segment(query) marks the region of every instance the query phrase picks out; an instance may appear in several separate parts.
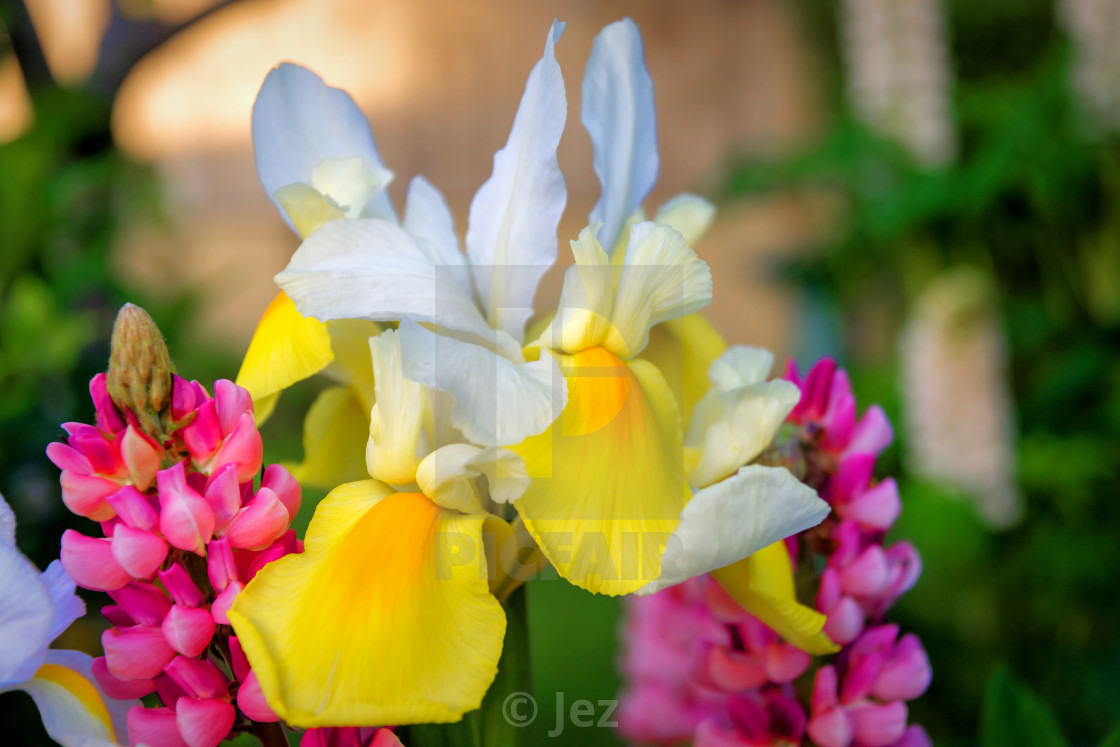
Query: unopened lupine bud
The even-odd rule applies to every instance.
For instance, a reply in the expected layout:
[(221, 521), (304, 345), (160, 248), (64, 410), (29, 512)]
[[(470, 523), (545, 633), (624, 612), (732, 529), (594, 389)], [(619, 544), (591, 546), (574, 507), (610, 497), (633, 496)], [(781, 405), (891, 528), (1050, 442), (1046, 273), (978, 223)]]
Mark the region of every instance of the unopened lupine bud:
[(112, 333), (110, 363), (106, 379), (107, 393), (119, 410), (133, 414), (144, 432), (155, 435), (160, 432), (160, 415), (170, 406), (173, 367), (166, 344), (160, 331), (151, 316), (143, 309), (132, 304), (125, 304), (118, 313)]

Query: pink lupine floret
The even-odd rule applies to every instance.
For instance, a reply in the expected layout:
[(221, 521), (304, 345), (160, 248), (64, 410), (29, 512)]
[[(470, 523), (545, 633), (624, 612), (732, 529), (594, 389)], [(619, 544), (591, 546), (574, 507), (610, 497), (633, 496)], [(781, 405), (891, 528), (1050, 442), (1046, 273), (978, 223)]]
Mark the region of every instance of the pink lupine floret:
[[(642, 743), (669, 744), (690, 741), (698, 747), (770, 746), (811, 744), (821, 747), (928, 747), (931, 743), (922, 726), (908, 725), (908, 702), (924, 693), (932, 679), (929, 659), (918, 637), (884, 621), (887, 611), (917, 580), (922, 566), (915, 547), (905, 541), (884, 547), (884, 537), (903, 508), (895, 480), (874, 478), (875, 460), (894, 438), (890, 424), (880, 407), (870, 407), (860, 418), (847, 374), (827, 359), (816, 364), (803, 379), (792, 362), (784, 377), (798, 386), (803, 396), (788, 417), (784, 437), (796, 440), (806, 483), (815, 488), (834, 510), (822, 524), (787, 540), (792, 559), (814, 556), (807, 567), (817, 567), (815, 606), (827, 616), (824, 631), (843, 648), (836, 655), (814, 665), (809, 655), (782, 641), (776, 633), (744, 610), (710, 577), (698, 577), (650, 596), (630, 598), (622, 669), (629, 683), (618, 710), (622, 735)], [(809, 703), (797, 698), (811, 689)]]
[(93, 661), (93, 675), (112, 697), (136, 698), (155, 693), (161, 702), (157, 707), (133, 707), (127, 717), (132, 744), (187, 745), (191, 747), (215, 747), (235, 730), (279, 720), (268, 706), (225, 616), (240, 590), (267, 562), (302, 549), (289, 526), (300, 506), (300, 484), (280, 465), (270, 465), (261, 476), (262, 448), (249, 392), (229, 381), (217, 381), (213, 398), (199, 383), (173, 377), (169, 433), (146, 434), (132, 413), (119, 411), (107, 393), (104, 373), (91, 380), (90, 389), (96, 412), (96, 425), (65, 423), (66, 442), (49, 445), (47, 455), (60, 468), (64, 502), (73, 512), (101, 524), (103, 538), (69, 530), (63, 535), (61, 558), (68, 573), (84, 588), (108, 592), (114, 603), (102, 609), (112, 627), (101, 637), (105, 654)]

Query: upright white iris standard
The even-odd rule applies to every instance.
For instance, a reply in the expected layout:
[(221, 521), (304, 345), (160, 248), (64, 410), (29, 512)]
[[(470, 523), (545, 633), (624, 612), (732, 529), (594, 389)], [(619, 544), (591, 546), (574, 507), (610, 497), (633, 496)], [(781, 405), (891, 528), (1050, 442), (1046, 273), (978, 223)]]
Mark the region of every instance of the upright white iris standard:
[(29, 694), (37, 705), (46, 731), (54, 740), (67, 747), (97, 747), (129, 743), (125, 717), (129, 708), (140, 702), (115, 700), (102, 693), (91, 672), (92, 658), (82, 652), (50, 649), (49, 645), (85, 611), (84, 603), (75, 595), (75, 584), (56, 559), (42, 574), (15, 546), (15, 518), (10, 508), (0, 495), (0, 691), (21, 690)]

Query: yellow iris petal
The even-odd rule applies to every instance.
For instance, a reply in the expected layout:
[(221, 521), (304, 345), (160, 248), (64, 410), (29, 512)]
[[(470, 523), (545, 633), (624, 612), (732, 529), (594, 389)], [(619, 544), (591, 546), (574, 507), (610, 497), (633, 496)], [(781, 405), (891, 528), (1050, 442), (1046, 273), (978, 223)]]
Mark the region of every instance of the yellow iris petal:
[(343, 384), (350, 386), (359, 398), (367, 417), (375, 399), (373, 370), (371, 361), (369, 339), (380, 334), (386, 328), (378, 323), (364, 320), (340, 319), (327, 322), (334, 359), (323, 373)]
[(288, 723), (303, 727), (341, 725), (453, 722), (479, 705), (496, 672), (505, 628), (504, 612), (489, 590), (486, 554), (482, 534), (485, 515), (468, 516), (440, 508), (421, 494), (397, 493), (385, 484), (369, 480), (340, 486), (320, 503), (310, 525), (303, 554), (287, 556), (266, 566), (239, 595), (229, 615), (270, 706)]
[(365, 451), (369, 425), (369, 413), (351, 388), (335, 386), (322, 390), (305, 415), (303, 436), (304, 458), (302, 463), (288, 466), (294, 477), (302, 484), (327, 489), (344, 483), (367, 478)]
[[(302, 316), (286, 293), (280, 292), (265, 311), (251, 341), (236, 380), (237, 384), (246, 388), (255, 401), (277, 393), (293, 384), (318, 372), (334, 359), (326, 324), (313, 318)], [(274, 401), (256, 413), (259, 424), (270, 414)]]
[(684, 473), (681, 427), (675, 401), (662, 376), (652, 364), (639, 360), (626, 363), (602, 348), (592, 348), (573, 355), (558, 356), (568, 384), (568, 405), (550, 429), (510, 449), (523, 458), (533, 483), (515, 505), (525, 525), (561, 576), (589, 591), (614, 595), (633, 592), (660, 575), (661, 554), (668, 536), (676, 528), (688, 496)]
[(792, 564), (784, 541), (778, 541), (746, 558), (711, 574), (730, 595), (747, 611), (766, 624), (790, 643), (808, 653), (816, 655), (835, 653), (840, 648), (823, 632), (826, 616), (807, 606), (798, 603), (795, 593)]
[(312, 187), (302, 183), (296, 183), (279, 188), (274, 195), (285, 210), (301, 237), (306, 238), (316, 229), (328, 222), (345, 217), (346, 213), (320, 192)]
[(726, 349), (726, 343), (709, 321), (697, 312), (684, 317), (667, 321), (652, 327), (650, 331), (649, 342), (640, 357), (653, 363), (663, 374), (680, 406), (683, 421), (688, 424), (697, 402), (711, 386), (708, 376), (709, 367)]

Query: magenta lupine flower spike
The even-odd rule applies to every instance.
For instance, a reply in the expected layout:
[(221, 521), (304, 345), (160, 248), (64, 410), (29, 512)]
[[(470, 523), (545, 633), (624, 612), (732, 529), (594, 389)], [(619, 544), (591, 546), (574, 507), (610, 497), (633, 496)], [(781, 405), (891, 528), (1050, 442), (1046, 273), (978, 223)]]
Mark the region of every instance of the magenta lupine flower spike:
[[(883, 538), (903, 508), (894, 479), (874, 480), (875, 459), (894, 438), (884, 411), (873, 405), (860, 418), (847, 374), (827, 358), (815, 365), (803, 379), (792, 362), (784, 376), (802, 391), (770, 453), (771, 458), (787, 465), (828, 502), (833, 511), (822, 524), (786, 540), (791, 558), (801, 574), (820, 568), (798, 588), (815, 587), (817, 609), (828, 617), (824, 630), (842, 649), (834, 656), (815, 661), (744, 610), (711, 577), (698, 577), (650, 596), (630, 599), (623, 670), (629, 681), (620, 706), (620, 729), (625, 736), (641, 742), (668, 743), (690, 739), (698, 747), (725, 747), (814, 744), (818, 747), (927, 747), (931, 743), (922, 726), (908, 725), (907, 702), (923, 694), (931, 679), (930, 663), (918, 637), (884, 621), (892, 604), (916, 582), (922, 568), (916, 549), (905, 540), (884, 548)], [(808, 702), (798, 697), (811, 692)]]
[(145, 312), (131, 305), (121, 311), (114, 332), (110, 372), (96, 376), (89, 385), (96, 412), (96, 425), (65, 423), (66, 442), (49, 445), (47, 455), (62, 471), (63, 500), (73, 512), (99, 522), (103, 536), (95, 538), (70, 529), (62, 537), (61, 562), (80, 587), (108, 593), (113, 603), (101, 610), (112, 626), (102, 637), (104, 656), (93, 659), (92, 674), (110, 697), (132, 699), (155, 693), (161, 703), (155, 707), (134, 706), (126, 715), (131, 744), (215, 746), (235, 732), (252, 731), (263, 737), (271, 729), (272, 742), (285, 739), (231, 630), (226, 613), (241, 589), (266, 563), (303, 548), (289, 527), (300, 506), (300, 486), (281, 465), (269, 465), (258, 485), (254, 484), (262, 466), (262, 446), (248, 392), (229, 381), (217, 381), (213, 397), (199, 382), (189, 382), (173, 374), (161, 336)]

